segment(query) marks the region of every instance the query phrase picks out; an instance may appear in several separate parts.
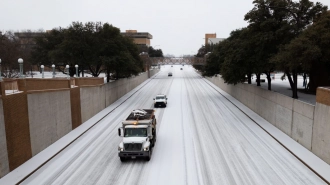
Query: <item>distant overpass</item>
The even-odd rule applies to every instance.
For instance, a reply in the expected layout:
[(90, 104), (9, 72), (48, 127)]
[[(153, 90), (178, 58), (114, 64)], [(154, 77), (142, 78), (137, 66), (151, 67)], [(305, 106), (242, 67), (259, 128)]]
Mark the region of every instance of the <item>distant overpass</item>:
[(149, 57), (152, 66), (153, 65), (180, 65), (184, 64), (189, 65), (205, 65), (205, 59), (202, 57), (176, 57), (178, 58), (172, 57)]

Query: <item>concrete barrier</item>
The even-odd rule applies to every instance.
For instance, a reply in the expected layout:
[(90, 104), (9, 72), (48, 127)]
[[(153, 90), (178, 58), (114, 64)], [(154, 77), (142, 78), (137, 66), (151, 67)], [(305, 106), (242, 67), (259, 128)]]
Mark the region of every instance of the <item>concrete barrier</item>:
[(277, 93), (270, 91), (268, 91), (266, 97), (267, 95), (271, 98), (269, 99), (274, 98), (274, 94), (276, 98), (276, 104), (275, 102), (276, 108), (276, 122), (275, 126), (285, 133), (291, 137), (292, 122), (293, 112), (293, 99), (287, 96)]
[(312, 143), (312, 152), (314, 153), (329, 164), (330, 164), (330, 106), (325, 104), (319, 103), (317, 101), (315, 108), (314, 123)]
[(27, 97), (28, 99), (28, 110), (29, 124), (31, 141), (32, 157), (53, 143), (72, 130), (71, 108), (70, 103), (70, 90), (56, 91), (51, 91), (49, 92), (45, 91), (39, 92), (29, 93)]
[(98, 86), (86, 86), (80, 87), (80, 91), (81, 111), (81, 119), (82, 123), (86, 121), (102, 110), (106, 107), (105, 96), (105, 89), (104, 85), (100, 85)]
[(7, 146), (5, 128), (4, 122), (3, 105), (2, 98), (0, 98), (0, 178), (4, 176), (5, 174), (9, 173), (9, 164), (7, 150)]
[(311, 151), (312, 147), (312, 135), (313, 131), (314, 113), (315, 106), (298, 100), (294, 100), (293, 105), (293, 112), (294, 110), (293, 117), (292, 134), (291, 134), (293, 139), (302, 145), (306, 148)]

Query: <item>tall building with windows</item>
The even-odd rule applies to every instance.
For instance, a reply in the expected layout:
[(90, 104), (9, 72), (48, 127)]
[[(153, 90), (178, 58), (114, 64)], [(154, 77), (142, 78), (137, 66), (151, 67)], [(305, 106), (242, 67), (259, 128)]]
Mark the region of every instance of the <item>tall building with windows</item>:
[(124, 32), (120, 33), (124, 36), (126, 36), (132, 38), (135, 44), (137, 44), (139, 46), (145, 46), (149, 47), (150, 45), (150, 39), (154, 38), (153, 37), (150, 33), (146, 32), (137, 32), (137, 30), (126, 30), (126, 32)]

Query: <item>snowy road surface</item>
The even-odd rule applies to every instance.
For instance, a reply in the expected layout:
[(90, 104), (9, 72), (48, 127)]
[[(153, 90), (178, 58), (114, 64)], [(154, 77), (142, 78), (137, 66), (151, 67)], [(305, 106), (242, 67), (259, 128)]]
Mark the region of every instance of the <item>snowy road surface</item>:
[[(162, 184), (170, 185), (199, 184), (276, 184), (295, 184), (299, 185), (326, 184), (322, 180), (266, 133), (197, 74), (191, 66), (184, 66), (182, 71), (179, 66), (174, 65), (174, 67), (166, 66), (152, 79), (125, 102), (81, 137), (29, 177), (21, 184), (128, 184), (145, 184), (149, 185)], [(117, 133), (117, 129), (132, 110), (139, 108), (153, 108), (153, 97), (159, 93), (165, 93), (168, 97), (168, 107), (156, 109), (156, 116), (158, 124), (157, 131), (157, 141), (153, 151), (152, 158), (149, 162), (139, 159), (133, 159), (122, 163), (118, 156), (118, 145), (121, 140)], [(173, 77), (167, 77), (169, 71), (173, 72)]]

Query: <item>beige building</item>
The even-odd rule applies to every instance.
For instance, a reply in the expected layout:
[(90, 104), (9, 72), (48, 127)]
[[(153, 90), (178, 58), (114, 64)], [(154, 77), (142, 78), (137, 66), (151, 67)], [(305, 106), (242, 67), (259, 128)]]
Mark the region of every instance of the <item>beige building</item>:
[(124, 32), (120, 33), (124, 36), (130, 37), (133, 38), (134, 43), (141, 46), (148, 46), (149, 48), (150, 44), (150, 39), (154, 38), (153, 37), (150, 33), (146, 32), (137, 32), (137, 30), (126, 30), (126, 32)]
[(216, 37), (216, 33), (212, 34), (205, 34), (205, 45), (212, 45), (217, 44), (223, 41), (224, 40), (226, 39), (224, 38), (218, 38)]
[(214, 38), (216, 38), (216, 33), (212, 34), (214, 33), (210, 34), (205, 34), (205, 44), (206, 46), (209, 42), (209, 39)]

